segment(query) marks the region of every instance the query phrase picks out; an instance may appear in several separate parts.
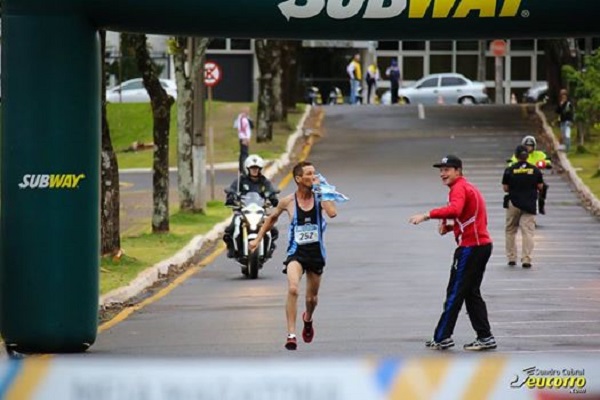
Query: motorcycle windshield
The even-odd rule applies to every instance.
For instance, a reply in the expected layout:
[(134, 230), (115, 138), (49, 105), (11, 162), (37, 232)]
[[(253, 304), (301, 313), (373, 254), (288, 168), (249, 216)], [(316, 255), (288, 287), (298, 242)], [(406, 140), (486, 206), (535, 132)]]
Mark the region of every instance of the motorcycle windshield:
[(264, 205), (265, 200), (262, 197), (259, 193), (255, 192), (250, 192), (242, 196), (241, 201), (243, 206), (247, 206), (251, 204), (255, 204), (262, 208)]

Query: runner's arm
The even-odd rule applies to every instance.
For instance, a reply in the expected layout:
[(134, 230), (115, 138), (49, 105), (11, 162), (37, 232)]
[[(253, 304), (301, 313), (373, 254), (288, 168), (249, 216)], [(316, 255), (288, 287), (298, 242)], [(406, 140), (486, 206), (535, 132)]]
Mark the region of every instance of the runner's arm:
[(323, 201), (322, 200), (321, 205), (323, 209), (326, 213), (329, 218), (335, 218), (337, 215), (337, 210), (334, 201)]
[(286, 210), (292, 199), (291, 195), (283, 198), (266, 219), (259, 232), (258, 233), (257, 237), (253, 242), (258, 243), (271, 228), (275, 225), (278, 220), (279, 216)]

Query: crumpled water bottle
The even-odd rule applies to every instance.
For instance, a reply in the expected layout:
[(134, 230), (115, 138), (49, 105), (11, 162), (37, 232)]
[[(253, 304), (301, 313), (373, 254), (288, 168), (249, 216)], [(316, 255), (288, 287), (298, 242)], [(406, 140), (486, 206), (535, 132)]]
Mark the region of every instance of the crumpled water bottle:
[(321, 197), (321, 201), (334, 201), (338, 203), (343, 203), (349, 200), (349, 198), (343, 194), (336, 191), (336, 187), (328, 183), (326, 179), (322, 174), (318, 173), (317, 175), (321, 184), (313, 184), (313, 192)]

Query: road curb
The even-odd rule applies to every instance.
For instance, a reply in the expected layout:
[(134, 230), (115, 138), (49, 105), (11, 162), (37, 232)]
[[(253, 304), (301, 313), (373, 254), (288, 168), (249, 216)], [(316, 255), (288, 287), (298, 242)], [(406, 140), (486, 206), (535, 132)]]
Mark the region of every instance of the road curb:
[(542, 122), (543, 129), (546, 136), (553, 144), (553, 150), (557, 155), (558, 159), (568, 178), (574, 187), (584, 206), (593, 216), (600, 216), (600, 201), (583, 182), (571, 164), (565, 152), (557, 150), (559, 147), (559, 142), (549, 124), (548, 124), (544, 114), (541, 110), (539, 102), (535, 108), (537, 116)]
[[(173, 256), (150, 267), (138, 274), (136, 278), (127, 285), (113, 290), (99, 297), (99, 308), (103, 309), (116, 304), (122, 304), (138, 295), (146, 289), (151, 286), (168, 273), (171, 266), (181, 265), (187, 263), (202, 247), (206, 243), (217, 239), (231, 221), (231, 216), (223, 221), (215, 225), (208, 233), (196, 236), (182, 249)], [(294, 133), (289, 136), (286, 147), (286, 151), (280, 157), (265, 168), (264, 174), (269, 180), (281, 170), (289, 165), (291, 158), (291, 154), (296, 143), (299, 139), (305, 136), (303, 126), (312, 108), (308, 104), (304, 113), (298, 124)]]
[[(226, 162), (214, 164), (214, 170), (236, 170), (239, 164), (236, 160), (232, 162)], [(146, 173), (154, 171), (152, 168), (127, 168), (125, 169), (119, 169), (119, 173)], [(169, 167), (169, 172), (177, 172), (179, 168), (175, 167)], [(209, 166), (207, 166), (207, 170), (211, 170)]]

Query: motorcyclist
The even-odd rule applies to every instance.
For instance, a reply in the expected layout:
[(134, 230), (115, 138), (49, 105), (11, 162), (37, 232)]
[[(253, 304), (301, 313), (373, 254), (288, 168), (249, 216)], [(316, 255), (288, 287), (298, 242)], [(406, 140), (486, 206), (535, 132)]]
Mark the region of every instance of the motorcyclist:
[[(244, 174), (234, 180), (226, 191), (227, 195), (225, 205), (232, 206), (238, 202), (240, 197), (250, 192), (255, 192), (259, 194), (270, 202), (272, 206), (276, 207), (278, 203), (277, 193), (272, 184), (262, 173), (265, 162), (260, 156), (254, 154), (249, 156), (244, 163)], [(227, 246), (227, 257), (232, 259), (235, 255), (233, 239), (234, 228), (240, 223), (239, 214), (236, 213), (229, 226), (225, 229), (223, 239)], [(272, 241), (271, 252), (275, 249), (275, 241), (278, 236), (278, 229), (274, 226), (271, 230)]]
[[(529, 154), (527, 161), (530, 164), (534, 165), (541, 170), (546, 169), (550, 169), (552, 166), (550, 157), (545, 152), (540, 150), (536, 150), (537, 142), (534, 136), (529, 135), (522, 138), (521, 145), (526, 147)], [(543, 188), (538, 198), (538, 212), (541, 214), (545, 214), (545, 204), (547, 192), (549, 187), (545, 182)], [(508, 161), (509, 166), (518, 161), (514, 154)]]

